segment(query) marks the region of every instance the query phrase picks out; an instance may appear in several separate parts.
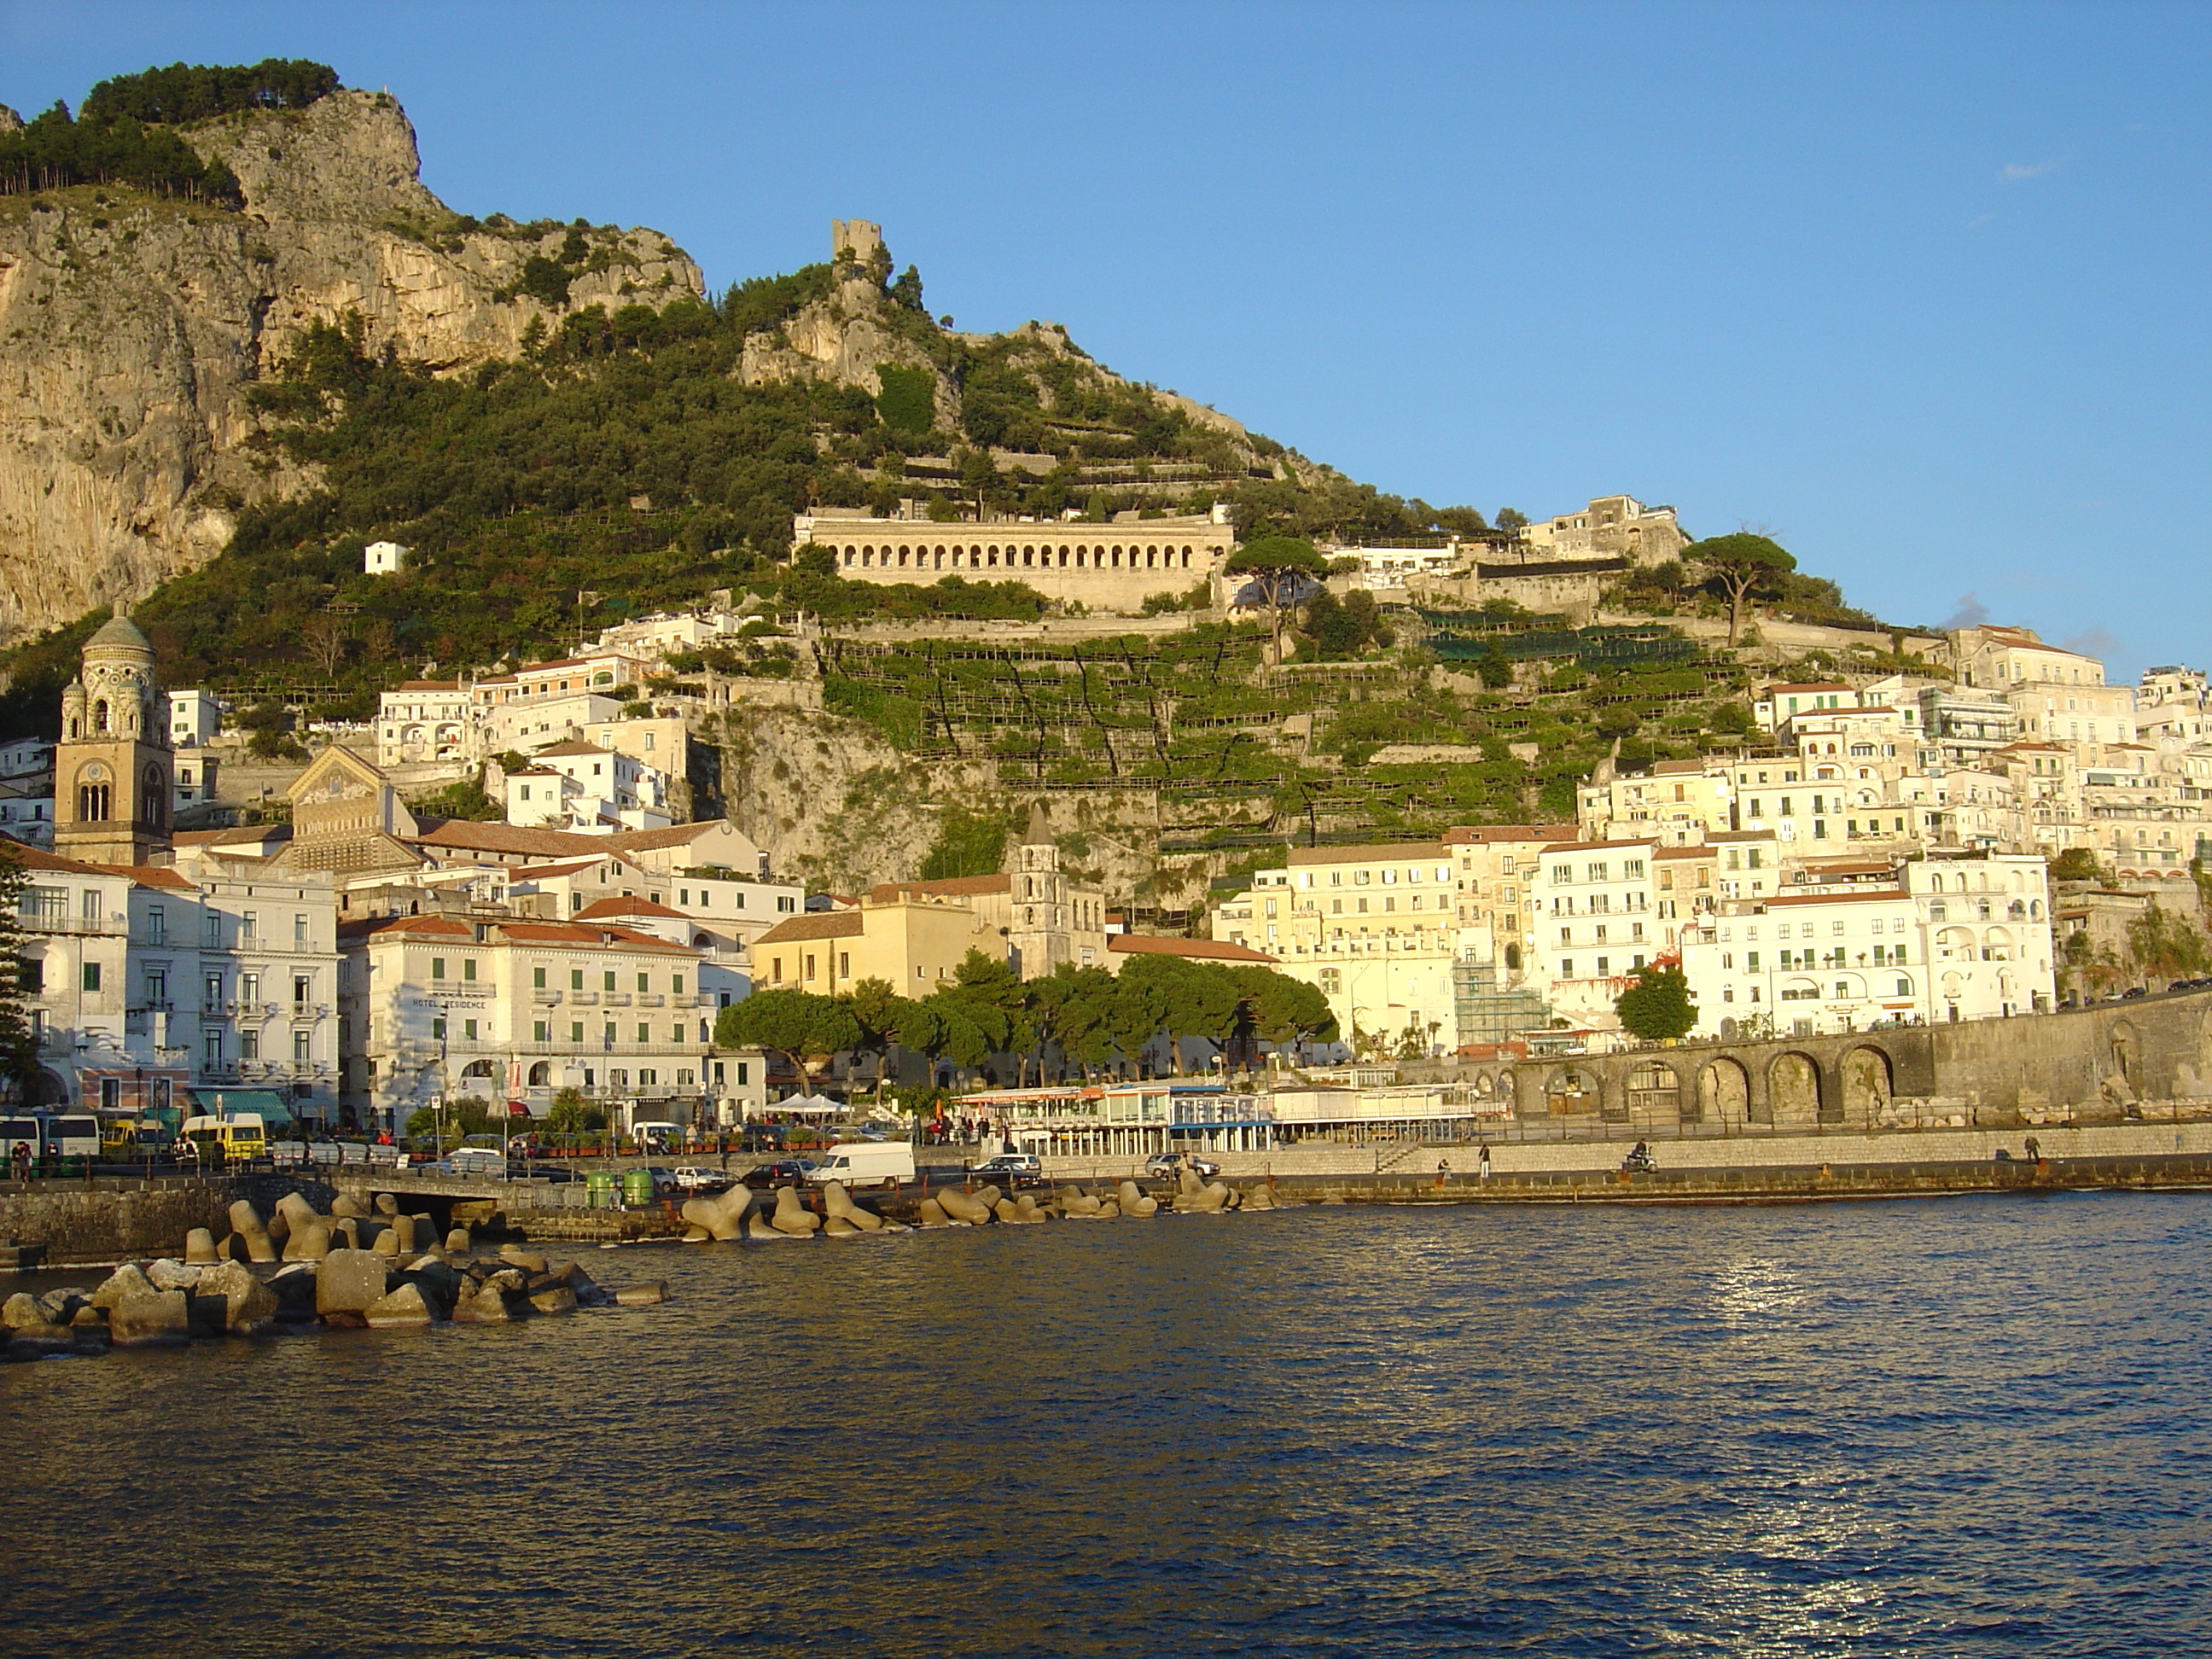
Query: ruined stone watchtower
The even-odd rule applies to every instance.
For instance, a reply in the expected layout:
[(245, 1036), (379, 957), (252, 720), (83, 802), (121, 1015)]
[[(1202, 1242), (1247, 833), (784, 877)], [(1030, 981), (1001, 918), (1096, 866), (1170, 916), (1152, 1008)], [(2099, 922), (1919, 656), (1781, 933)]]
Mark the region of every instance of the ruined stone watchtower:
[(874, 222), (855, 219), (850, 221), (833, 219), (833, 262), (850, 261), (866, 266), (876, 263), (884, 253), (880, 226)]

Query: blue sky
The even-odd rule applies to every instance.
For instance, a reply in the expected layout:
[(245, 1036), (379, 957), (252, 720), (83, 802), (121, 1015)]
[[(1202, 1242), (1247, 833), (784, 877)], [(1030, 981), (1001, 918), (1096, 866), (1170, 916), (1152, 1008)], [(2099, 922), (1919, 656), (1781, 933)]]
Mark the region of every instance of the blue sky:
[(2200, 4), (1167, 5), (286, 4), (0, 1), (0, 100), (28, 112), (147, 64), (307, 55), (399, 96), (419, 130), (426, 181), (458, 210), (651, 224), (689, 248), (715, 285), (825, 257), (832, 216), (877, 219), (898, 262), (919, 264), (932, 308), (984, 330), (1050, 318), (1115, 368), (1199, 398), (1360, 479), (1431, 501), (1550, 514), (1616, 490), (1676, 505), (1697, 534), (1762, 526), (1885, 618), (1923, 624), (1981, 612), (2107, 653), (2119, 672), (2177, 659), (2212, 666), (2212, 516), (2207, 515), (2212, 9)]

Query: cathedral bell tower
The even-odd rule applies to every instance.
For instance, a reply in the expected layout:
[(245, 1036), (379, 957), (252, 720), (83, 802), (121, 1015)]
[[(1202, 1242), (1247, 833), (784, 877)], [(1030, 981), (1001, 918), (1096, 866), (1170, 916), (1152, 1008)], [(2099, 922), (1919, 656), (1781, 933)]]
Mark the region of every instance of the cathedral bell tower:
[(88, 863), (141, 866), (170, 848), (173, 763), (167, 707), (154, 681), (154, 649), (128, 617), (118, 615), (85, 643), (79, 677), (63, 694), (62, 736), (56, 753), (55, 852)]

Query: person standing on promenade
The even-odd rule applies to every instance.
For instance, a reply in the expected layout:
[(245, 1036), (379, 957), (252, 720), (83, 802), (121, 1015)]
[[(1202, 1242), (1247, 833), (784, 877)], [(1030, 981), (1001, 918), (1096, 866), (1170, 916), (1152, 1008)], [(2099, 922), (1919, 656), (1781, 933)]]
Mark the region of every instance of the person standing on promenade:
[(11, 1159), (15, 1178), (19, 1182), (27, 1182), (31, 1175), (32, 1156), (29, 1143), (26, 1140), (18, 1140), (12, 1150)]
[(1486, 1140), (1480, 1146), (1478, 1160), (1478, 1173), (1480, 1180), (1486, 1181), (1489, 1178), (1492, 1171), (1492, 1152)]

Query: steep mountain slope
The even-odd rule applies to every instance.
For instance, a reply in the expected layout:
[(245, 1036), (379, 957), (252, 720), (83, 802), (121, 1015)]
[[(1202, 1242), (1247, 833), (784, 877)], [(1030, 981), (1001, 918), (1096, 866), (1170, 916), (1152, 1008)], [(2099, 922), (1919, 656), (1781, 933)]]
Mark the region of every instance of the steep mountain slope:
[(246, 447), (257, 423), (244, 393), (270, 374), (310, 324), (358, 316), (362, 346), (447, 369), (515, 354), (531, 325), (556, 319), (563, 305), (526, 286), (535, 260), (558, 267), (569, 305), (701, 293), (698, 268), (659, 234), (458, 220), (420, 182), (414, 131), (396, 101), (383, 94), (338, 90), (303, 109), (245, 111), (178, 130), (202, 156), (227, 163), (241, 186), (242, 205), (173, 198), (120, 184), (0, 194), (0, 640), (62, 623), (94, 605), (136, 601), (168, 577), (207, 562), (228, 542), (240, 507), (297, 494), (313, 479), (278, 455)]

